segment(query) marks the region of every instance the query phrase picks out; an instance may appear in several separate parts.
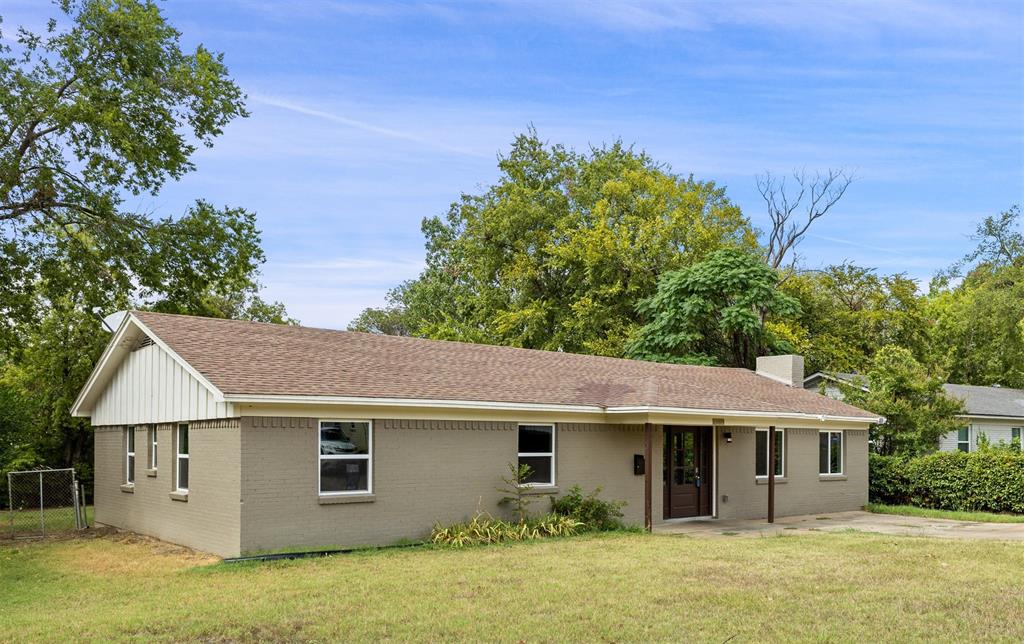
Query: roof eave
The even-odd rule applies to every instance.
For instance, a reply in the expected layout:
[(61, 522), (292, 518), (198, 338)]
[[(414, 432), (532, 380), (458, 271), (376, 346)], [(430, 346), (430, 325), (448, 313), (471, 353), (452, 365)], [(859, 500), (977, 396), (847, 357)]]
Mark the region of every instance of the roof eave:
[(225, 402), (240, 404), (330, 405), (347, 406), (449, 409), (487, 411), (520, 411), (579, 414), (601, 414), (613, 418), (629, 416), (677, 416), (682, 419), (698, 417), (703, 418), (713, 417), (742, 422), (750, 422), (760, 419), (771, 419), (821, 423), (831, 422), (869, 425), (873, 423), (885, 422), (883, 418), (809, 413), (646, 406), (623, 406), (605, 407), (598, 405), (577, 405), (569, 404), (437, 399), (301, 395), (224, 394)]

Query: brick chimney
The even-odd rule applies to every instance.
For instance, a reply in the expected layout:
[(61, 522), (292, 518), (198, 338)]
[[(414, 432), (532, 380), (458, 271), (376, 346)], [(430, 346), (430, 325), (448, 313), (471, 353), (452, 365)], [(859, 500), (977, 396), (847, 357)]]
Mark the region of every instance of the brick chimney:
[(803, 388), (804, 374), (804, 358), (799, 355), (780, 355), (776, 356), (766, 356), (758, 357), (756, 361), (756, 374), (784, 383), (792, 387)]

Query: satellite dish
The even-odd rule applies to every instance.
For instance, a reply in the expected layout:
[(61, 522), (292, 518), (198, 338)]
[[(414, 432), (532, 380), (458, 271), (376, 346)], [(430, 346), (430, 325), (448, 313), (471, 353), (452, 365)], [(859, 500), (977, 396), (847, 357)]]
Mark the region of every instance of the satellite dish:
[(107, 316), (102, 320), (104, 330), (111, 333), (115, 332), (120, 326), (129, 313), (126, 311), (118, 311)]

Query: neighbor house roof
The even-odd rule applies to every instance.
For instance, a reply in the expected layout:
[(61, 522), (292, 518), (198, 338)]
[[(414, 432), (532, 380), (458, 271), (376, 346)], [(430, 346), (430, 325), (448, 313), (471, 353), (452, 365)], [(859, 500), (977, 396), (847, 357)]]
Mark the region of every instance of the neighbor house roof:
[(857, 386), (866, 391), (867, 389), (867, 380), (863, 375), (855, 373), (837, 372), (825, 372), (819, 371), (804, 378), (804, 384), (805, 388), (817, 388), (821, 380), (828, 380), (847, 384)]
[(142, 312), (133, 312), (126, 324), (134, 320), (209, 382), (228, 401), (301, 397), (312, 401), (333, 398), (416, 399), (428, 401), (468, 401), (588, 406), (609, 409), (650, 409), (762, 412), (767, 415), (792, 414), (875, 421), (877, 415), (803, 389), (790, 387), (745, 369), (675, 365), (578, 354), (301, 327)]
[(947, 394), (960, 399), (964, 401), (968, 415), (987, 416), (997, 416), (1013, 418), (1024, 418), (1024, 390), (991, 386), (981, 386), (954, 384), (945, 384), (944, 388)]

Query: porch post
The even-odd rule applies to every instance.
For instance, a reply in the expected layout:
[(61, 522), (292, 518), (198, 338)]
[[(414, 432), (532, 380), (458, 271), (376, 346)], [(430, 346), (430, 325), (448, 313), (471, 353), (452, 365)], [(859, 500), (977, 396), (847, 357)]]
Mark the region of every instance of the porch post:
[(652, 434), (653, 432), (652, 423), (646, 422), (644, 426), (644, 521), (645, 528), (649, 533), (652, 529), (653, 524), (652, 511)]
[(775, 448), (775, 425), (770, 425), (768, 431), (768, 514), (767, 521), (774, 524), (775, 512), (775, 477), (774, 464), (776, 459)]

